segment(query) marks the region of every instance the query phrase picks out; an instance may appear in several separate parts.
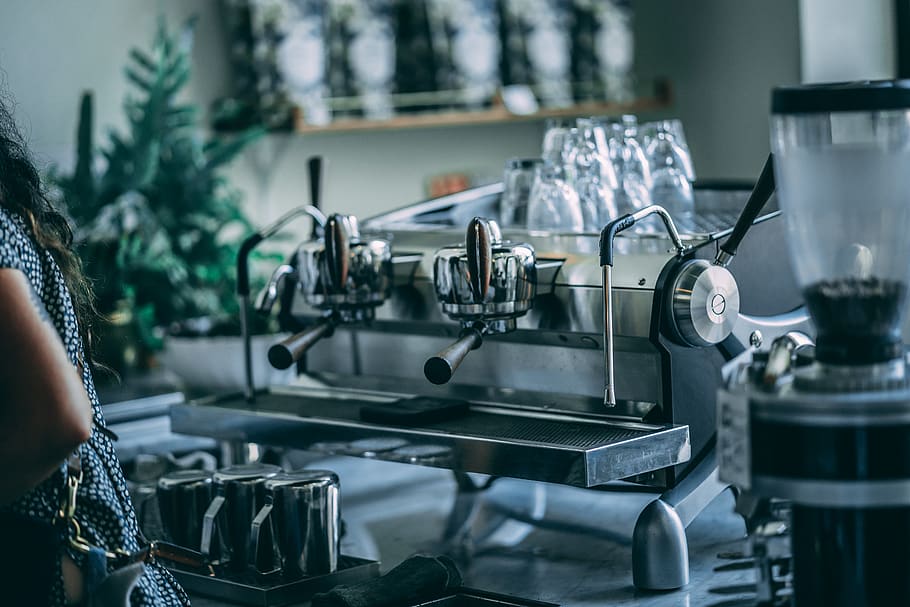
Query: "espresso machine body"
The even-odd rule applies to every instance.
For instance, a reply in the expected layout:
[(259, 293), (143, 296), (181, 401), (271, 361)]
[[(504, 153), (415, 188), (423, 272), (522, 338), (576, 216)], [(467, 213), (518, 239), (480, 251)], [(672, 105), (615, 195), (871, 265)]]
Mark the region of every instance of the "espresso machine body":
[[(297, 363), (298, 381), (257, 394), (253, 402), (238, 396), (212, 397), (171, 409), (174, 431), (335, 454), (350, 455), (589, 488), (650, 490), (661, 494), (639, 517), (633, 536), (633, 578), (636, 586), (649, 589), (675, 589), (689, 582), (685, 525), (728, 485), (718, 481), (714, 451), (716, 394), (724, 364), (738, 353), (793, 330), (811, 330), (782, 246), (782, 225), (774, 208), (756, 220), (737, 255), (723, 272), (710, 269), (721, 239), (731, 231), (750, 194), (748, 186), (697, 190), (698, 232), (671, 239), (649, 218), (613, 239), (611, 280), (606, 290), (598, 234), (559, 234), (507, 229), (498, 234), (484, 218), (497, 218), (502, 184), (494, 184), (412, 205), (362, 222), (362, 238), (381, 238), (391, 244), (389, 295), (364, 322), (335, 324), (332, 338), (318, 341)], [(463, 319), (434, 282), (434, 265), (454, 247), (467, 250), (465, 226), (482, 226), (492, 259), (502, 239), (505, 264), (523, 262), (522, 280), (531, 299), (509, 296), (510, 304), (522, 302), (506, 319), (491, 313)], [(700, 278), (690, 284), (679, 279), (693, 268), (708, 268), (706, 275), (729, 272), (739, 295), (739, 310), (704, 310), (734, 317), (725, 333), (710, 345), (693, 345), (692, 305)], [(278, 316), (284, 331), (307, 331), (325, 315), (290, 281), (285, 281)], [(479, 322), (505, 330), (483, 330), (483, 340), (460, 350), (458, 369), (438, 384), (427, 380), (425, 364), (467, 339), (464, 332)], [(613, 399), (605, 405), (605, 376), (610, 375)], [(470, 283), (480, 265), (472, 262), (463, 277)]]
[[(491, 336), (467, 358), (447, 385), (431, 385), (421, 374), (426, 358), (459, 336), (460, 325), (434, 287), (434, 263), (463, 237), (463, 227), (471, 216), (495, 216), (501, 186), (494, 185), (425, 203), (364, 221), (364, 231), (384, 234), (392, 243), (395, 280), (391, 296), (368, 325), (339, 327), (333, 341), (320, 344), (300, 369), (310, 385), (395, 393), (442, 399), (457, 399), (514, 412), (516, 422), (540, 414), (631, 424), (630, 428), (687, 427), (688, 455), (673, 464), (622, 478), (657, 487), (672, 487), (713, 442), (715, 422), (715, 394), (723, 364), (757, 339), (770, 339), (782, 331), (805, 325), (805, 315), (799, 311), (800, 297), (779, 247), (780, 225), (773, 212), (754, 228), (731, 268), (744, 294), (743, 310), (731, 336), (714, 347), (691, 347), (680, 340), (673, 318), (671, 286), (679, 266), (694, 258), (712, 258), (718, 238), (728, 232), (749, 190), (708, 190), (702, 196), (716, 210), (705, 220), (715, 222), (714, 231), (686, 241), (693, 247), (685, 256), (677, 255), (668, 239), (655, 232), (618, 238), (613, 286), (617, 405), (610, 407), (603, 405), (603, 300), (597, 235), (553, 234), (505, 230), (502, 237), (531, 246), (536, 253), (536, 295), (529, 310), (514, 318), (515, 330)], [(284, 316), (285, 329), (296, 330), (317, 318), (319, 311), (297, 296)], [(592, 487), (614, 479), (585, 475), (559, 478), (547, 472), (537, 479)], [(287, 387), (281, 393), (306, 395), (306, 387)], [(775, 297), (762, 296), (771, 289)]]

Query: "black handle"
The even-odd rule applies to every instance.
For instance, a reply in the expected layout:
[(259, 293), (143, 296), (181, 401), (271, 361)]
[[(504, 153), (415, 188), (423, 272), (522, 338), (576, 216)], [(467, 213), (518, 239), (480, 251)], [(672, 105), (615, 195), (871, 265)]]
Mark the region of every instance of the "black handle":
[[(310, 192), (310, 204), (321, 211), (321, 191), (323, 167), (323, 161), (322, 157), (317, 155), (309, 158), (307, 162)], [(319, 225), (314, 220), (311, 237), (314, 239), (319, 237)]]
[(772, 157), (769, 153), (760, 175), (740, 216), (730, 236), (720, 248), (725, 253), (730, 257), (735, 256), (741, 242), (757, 217), (775, 190), (775, 182)]
[(331, 318), (323, 318), (315, 324), (300, 332), (291, 336), (280, 342), (272, 345), (268, 352), (268, 360), (274, 368), (281, 370), (287, 369), (301, 358), (305, 352), (323, 337), (329, 335), (333, 332), (335, 324)]
[[(145, 554), (141, 560), (145, 562), (152, 562), (156, 560), (166, 560), (170, 562), (175, 563), (194, 569), (205, 569), (210, 571), (210, 560), (200, 552), (181, 546), (158, 540), (153, 540), (143, 551)], [(135, 563), (135, 559), (131, 559)]]
[(427, 379), (433, 384), (440, 385), (447, 383), (451, 378), (456, 370), (470, 351), (479, 347), (482, 343), (482, 335), (478, 329), (471, 327), (463, 330), (458, 340), (426, 361), (424, 367), (424, 373)]
[(264, 239), (263, 235), (259, 232), (255, 232), (244, 240), (238, 250), (237, 263), (237, 280), (236, 291), (239, 296), (248, 296), (250, 293), (250, 287), (248, 263), (248, 258), (253, 249)]
[(603, 229), (600, 236), (599, 247), (600, 266), (613, 266), (613, 259), (614, 255), (613, 246), (613, 240), (618, 233), (630, 227), (636, 223), (635, 217), (631, 214), (627, 214), (608, 223)]
[(450, 596), (462, 585), (462, 577), (455, 563), (449, 557), (416, 555), (409, 558), (381, 577), (354, 584), (337, 586), (328, 592), (314, 595), (312, 601), (312, 607), (337, 607), (341, 605), (369, 605), (373, 607), (396, 607), (402, 605), (415, 605), (429, 603), (438, 603), (434, 599)]

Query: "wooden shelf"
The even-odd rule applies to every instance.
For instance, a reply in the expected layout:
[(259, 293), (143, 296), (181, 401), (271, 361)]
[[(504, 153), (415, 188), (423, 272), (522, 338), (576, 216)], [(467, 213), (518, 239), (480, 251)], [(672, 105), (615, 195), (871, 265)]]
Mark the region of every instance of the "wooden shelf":
[(295, 116), (295, 131), (300, 134), (335, 133), (468, 126), (540, 121), (549, 118), (566, 118), (597, 115), (615, 115), (653, 111), (668, 108), (671, 102), (669, 87), (665, 85), (656, 87), (654, 96), (638, 98), (627, 103), (588, 102), (577, 104), (570, 107), (543, 109), (533, 114), (523, 115), (512, 114), (502, 105), (479, 111), (448, 111), (398, 115), (387, 120), (341, 119), (324, 126), (306, 124), (298, 111)]

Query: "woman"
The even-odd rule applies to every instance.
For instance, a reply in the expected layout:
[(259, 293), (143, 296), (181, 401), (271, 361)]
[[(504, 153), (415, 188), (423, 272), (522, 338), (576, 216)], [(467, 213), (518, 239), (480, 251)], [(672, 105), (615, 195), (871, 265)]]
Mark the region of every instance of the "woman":
[[(39, 177), (15, 129), (12, 119), (0, 100), (0, 332), (0, 463), (0, 595), (4, 604), (42, 605), (97, 604), (99, 595), (111, 589), (103, 585), (114, 565), (94, 552), (92, 559), (69, 545), (74, 526), (60, 523), (57, 516), (66, 493), (65, 484), (81, 467), (82, 479), (78, 486), (75, 515), (82, 536), (90, 544), (107, 551), (137, 552), (141, 541), (138, 524), (93, 384), (90, 352), (86, 349), (92, 312), (90, 293), (76, 257), (70, 249), (72, 233), (65, 219), (52, 208), (42, 192)], [(130, 595), (131, 606), (188, 605), (187, 597), (168, 572), (157, 565), (145, 565)], [(9, 604), (10, 594), (19, 598)]]

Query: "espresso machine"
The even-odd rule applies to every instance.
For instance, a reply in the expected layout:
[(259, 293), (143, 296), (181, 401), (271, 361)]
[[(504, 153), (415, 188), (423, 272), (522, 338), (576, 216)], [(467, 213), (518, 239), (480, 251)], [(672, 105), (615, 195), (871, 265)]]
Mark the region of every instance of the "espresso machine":
[(537, 278), (536, 256), (533, 248), (529, 244), (503, 242), (500, 229), (496, 221), (475, 217), (470, 221), (466, 233), (464, 246), (447, 246), (436, 252), (434, 260), (434, 280), (436, 295), (444, 313), (461, 324), (462, 328), (457, 341), (426, 361), (423, 372), (429, 381), (437, 385), (447, 383), (468, 352), (481, 346), (484, 336), (507, 333), (516, 329), (517, 319), (530, 309), (536, 294)]
[(792, 332), (774, 341), (769, 351), (744, 354), (744, 360), (731, 364), (730, 379), (718, 398), (718, 450), (721, 478), (758, 498), (788, 500), (793, 597), (795, 607), (910, 605), (910, 389), (901, 326), (907, 309), (907, 287), (910, 276), (910, 170), (910, 81), (880, 81), (777, 88), (772, 95), (771, 142), (777, 186), (792, 264), (816, 332), (814, 347), (807, 336)]
[[(220, 439), (442, 467), (456, 471), (569, 485), (599, 491), (651, 491), (658, 497), (640, 516), (633, 536), (633, 580), (640, 588), (673, 589), (689, 581), (685, 527), (729, 484), (718, 480), (715, 448), (716, 395), (724, 365), (744, 351), (795, 330), (809, 331), (801, 296), (779, 245), (784, 227), (772, 200), (764, 214), (758, 213), (771, 192), (770, 170), (756, 188), (726, 183), (696, 190), (696, 218), (682, 234), (659, 206), (619, 220), (603, 234), (544, 232), (496, 226), (503, 185), (497, 183), (414, 204), (360, 222), (361, 241), (381, 239), (389, 243), (387, 296), (371, 308), (369, 322), (333, 323), (333, 338), (316, 341), (297, 363), (298, 381), (256, 392), (254, 403), (235, 395), (209, 397), (172, 408), (173, 430)], [(297, 278), (272, 286), (283, 331), (305, 331), (324, 322), (327, 310), (309, 297)]]
[(294, 364), (319, 340), (332, 335), (336, 326), (346, 323), (369, 322), (374, 316), (374, 309), (383, 303), (388, 296), (391, 283), (391, 251), (389, 242), (381, 238), (361, 239), (356, 218), (349, 215), (332, 214), (326, 220), (323, 237), (303, 242), (295, 253), (294, 266), (285, 263), (276, 270), (257, 302), (257, 311), (268, 314), (277, 300), (280, 286), (287, 280), (295, 284), (305, 302), (314, 308), (322, 311), (322, 315), (302, 330), (270, 347), (268, 357), (273, 367), (284, 370)]

